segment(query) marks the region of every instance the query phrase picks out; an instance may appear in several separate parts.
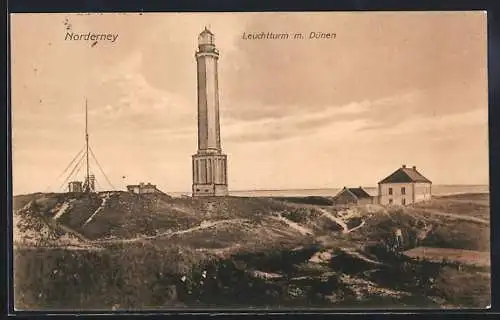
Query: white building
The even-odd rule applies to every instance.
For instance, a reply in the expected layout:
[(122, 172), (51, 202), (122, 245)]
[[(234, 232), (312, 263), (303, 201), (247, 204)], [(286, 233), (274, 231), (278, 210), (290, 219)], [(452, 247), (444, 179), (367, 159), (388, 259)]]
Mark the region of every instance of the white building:
[(392, 204), (405, 205), (417, 202), (431, 199), (432, 193), (432, 182), (417, 171), (416, 167), (408, 168), (404, 164), (403, 166), (378, 183), (378, 202), (382, 205), (390, 205)]
[(157, 185), (153, 185), (150, 183), (146, 183), (146, 184), (141, 182), (137, 185), (129, 185), (127, 186), (127, 190), (132, 193), (141, 194), (152, 194), (163, 193), (155, 186)]

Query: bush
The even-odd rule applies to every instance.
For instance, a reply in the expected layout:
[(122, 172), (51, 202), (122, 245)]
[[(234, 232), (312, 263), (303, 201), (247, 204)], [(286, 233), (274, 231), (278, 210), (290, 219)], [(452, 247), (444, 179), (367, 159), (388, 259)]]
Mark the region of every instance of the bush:
[(329, 206), (333, 205), (333, 201), (331, 198), (316, 196), (309, 196), (305, 197), (276, 197), (272, 199), (282, 201), (296, 203), (303, 204), (318, 205), (325, 206)]
[(294, 265), (297, 265), (309, 260), (311, 257), (318, 249), (317, 245), (312, 244), (300, 249), (292, 250), (285, 248), (282, 249), (278, 248), (271, 248), (265, 251), (257, 252), (243, 252), (233, 255), (233, 259), (243, 261), (252, 267), (260, 270), (272, 272), (279, 271), (289, 272), (291, 273), (296, 269)]
[(418, 261), (414, 260), (396, 252), (390, 251), (387, 246), (381, 245), (376, 245), (366, 248), (370, 253), (377, 256), (378, 260), (382, 261), (388, 266), (370, 275), (371, 280), (393, 289), (398, 289), (413, 292), (419, 292), (430, 295), (433, 289), (431, 285), (443, 266), (443, 264), (435, 263), (422, 259)]
[(296, 209), (298, 210), (286, 211), (283, 213), (282, 214), (283, 217), (297, 223), (305, 223), (309, 220), (308, 219), (307, 213), (308, 214), (307, 210), (303, 209)]
[(347, 224), (348, 228), (351, 229), (360, 225), (363, 221), (363, 219), (359, 217), (356, 217), (349, 219), (346, 224)]
[(460, 306), (467, 307), (484, 308), (491, 303), (491, 287), (490, 278), (487, 274), (474, 272), (475, 273), (458, 271), (456, 268), (449, 267), (445, 267), (440, 271), (435, 283), (435, 287), (438, 295), (441, 296), (451, 303)]
[(422, 242), (421, 246), (437, 247), (461, 249), (474, 250), (487, 252), (490, 251), (490, 233), (489, 226), (477, 223), (460, 221), (454, 223), (450, 222), (445, 225), (440, 225), (434, 228)]
[(200, 253), (194, 253), (182, 247), (173, 247), (166, 250), (162, 250), (149, 245), (138, 244), (126, 246), (115, 246), (101, 251), (73, 251), (62, 249), (18, 249), (14, 250), (14, 267), (15, 306), (18, 309), (109, 309), (116, 304), (126, 308), (138, 308), (155, 305), (160, 306), (170, 301), (165, 301), (164, 293), (168, 286), (175, 285), (181, 274), (189, 274), (205, 257), (199, 257)]

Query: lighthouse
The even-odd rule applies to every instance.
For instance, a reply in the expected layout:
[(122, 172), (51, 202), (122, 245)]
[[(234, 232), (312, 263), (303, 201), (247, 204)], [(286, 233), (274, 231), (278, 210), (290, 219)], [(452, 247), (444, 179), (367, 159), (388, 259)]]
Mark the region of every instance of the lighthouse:
[(228, 195), (227, 170), (227, 156), (222, 152), (220, 134), (219, 98), (218, 85), (218, 66), (219, 52), (216, 47), (214, 41), (214, 34), (206, 28), (198, 35), (198, 49), (195, 54), (197, 65), (197, 85), (198, 107), (198, 148), (197, 153), (192, 156), (192, 171), (193, 176), (192, 193), (194, 197), (205, 196), (205, 197), (224, 196)]

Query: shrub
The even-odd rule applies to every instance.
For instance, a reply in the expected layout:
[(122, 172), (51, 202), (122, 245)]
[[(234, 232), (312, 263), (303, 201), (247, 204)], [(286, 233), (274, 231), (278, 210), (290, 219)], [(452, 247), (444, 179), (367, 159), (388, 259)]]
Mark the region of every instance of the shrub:
[(463, 272), (459, 271), (455, 268), (449, 267), (443, 267), (436, 278), (435, 285), (436, 294), (444, 298), (451, 303), (462, 307), (484, 308), (491, 303), (491, 299), (490, 295), (491, 289), (490, 282), (490, 278), (487, 274), (474, 272)]
[(283, 213), (282, 214), (283, 217), (297, 223), (305, 223), (308, 221), (307, 212), (308, 211), (304, 210), (296, 209), (298, 210), (286, 211)]
[(272, 199), (288, 202), (294, 203), (305, 204), (315, 205), (328, 206), (333, 205), (333, 201), (331, 198), (316, 196), (309, 196), (305, 197), (276, 197)]
[(161, 304), (165, 302), (163, 294), (167, 287), (175, 284), (180, 275), (190, 273), (207, 257), (183, 247), (172, 247), (165, 250), (157, 248), (152, 245), (136, 244), (115, 246), (100, 251), (73, 251), (62, 249), (15, 249), (14, 254), (14, 264), (15, 307), (23, 309), (90, 309), (110, 309), (113, 305), (117, 304), (123, 307), (134, 308)]
[(444, 225), (440, 225), (434, 228), (422, 242), (421, 245), (425, 246), (462, 249), (484, 251), (490, 251), (490, 231), (488, 226), (472, 222), (467, 222), (461, 221), (453, 223), (451, 222)]
[(359, 217), (356, 217), (349, 219), (346, 224), (347, 224), (348, 228), (350, 229), (360, 225), (362, 223), (363, 219)]

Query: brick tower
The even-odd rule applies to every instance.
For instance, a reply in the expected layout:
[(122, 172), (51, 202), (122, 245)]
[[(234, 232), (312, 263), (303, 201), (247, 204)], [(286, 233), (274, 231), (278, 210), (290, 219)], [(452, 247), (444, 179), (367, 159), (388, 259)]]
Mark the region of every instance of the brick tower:
[(206, 28), (199, 34), (198, 41), (198, 49), (195, 55), (197, 63), (197, 74), (198, 114), (198, 150), (196, 154), (192, 156), (193, 179), (192, 190), (193, 196), (225, 196), (228, 194), (227, 173), (227, 156), (222, 151), (220, 137), (219, 103), (218, 84), (218, 63), (219, 53), (214, 43), (214, 34)]

